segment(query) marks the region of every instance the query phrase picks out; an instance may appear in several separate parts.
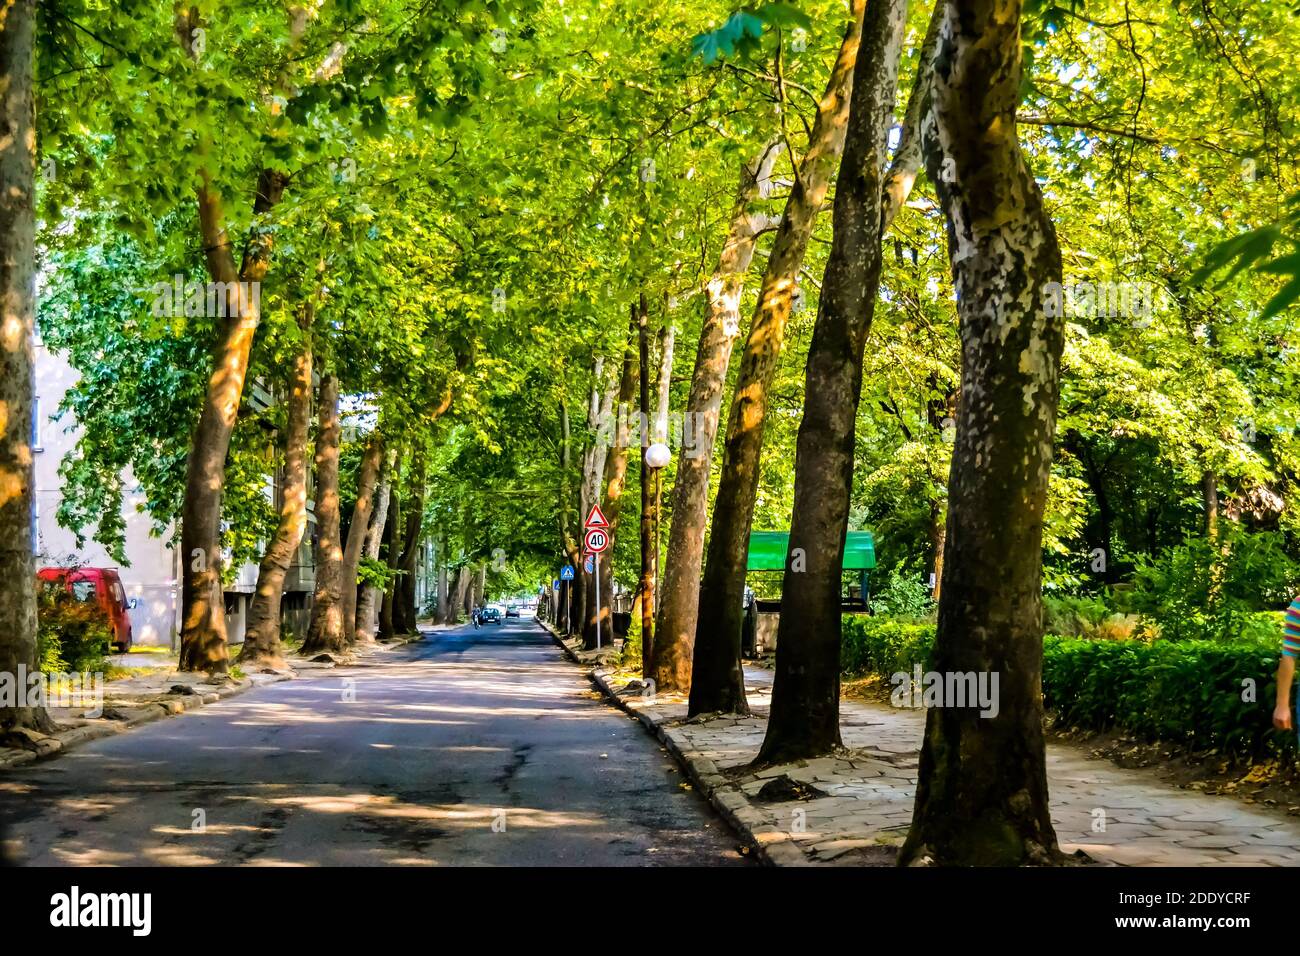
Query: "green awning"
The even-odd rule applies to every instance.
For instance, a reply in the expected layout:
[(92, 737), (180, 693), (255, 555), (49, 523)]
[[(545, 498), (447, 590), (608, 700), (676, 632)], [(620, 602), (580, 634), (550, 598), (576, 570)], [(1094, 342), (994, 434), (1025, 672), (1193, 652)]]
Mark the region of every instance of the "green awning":
[[(789, 544), (789, 532), (762, 531), (750, 533), (747, 571), (779, 571), (785, 568)], [(872, 533), (867, 531), (848, 531), (846, 537), (843, 568), (847, 571), (869, 570), (877, 566)]]

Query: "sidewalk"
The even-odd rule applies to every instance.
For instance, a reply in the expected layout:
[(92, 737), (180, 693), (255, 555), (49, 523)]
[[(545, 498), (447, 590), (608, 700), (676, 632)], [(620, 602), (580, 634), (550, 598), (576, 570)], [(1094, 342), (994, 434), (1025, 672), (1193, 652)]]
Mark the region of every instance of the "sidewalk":
[[(763, 739), (773, 677), (771, 670), (746, 667), (746, 688), (753, 716), (686, 722), (686, 701), (679, 696), (660, 695), (652, 701), (641, 697), (639, 682), (614, 690), (609, 673), (598, 665), (591, 675), (600, 688), (649, 727), (684, 764), (693, 781), (766, 861), (777, 865), (892, 865), (911, 822), (918, 759), (926, 712), (854, 700), (841, 700), (841, 730), (846, 754), (769, 768), (756, 775), (740, 770), (754, 758)], [(1270, 808), (1244, 806), (1229, 798), (1170, 789), (1148, 771), (1122, 769), (1068, 745), (1050, 744), (1047, 764), (1053, 821), (1061, 848), (1067, 855), (1081, 849), (1099, 864), (1134, 866), (1300, 866), (1300, 819)], [(582, 653), (565, 645), (575, 660)]]
[(79, 706), (48, 707), (48, 711), (60, 729), (52, 735), (25, 732), (27, 747), (0, 747), (0, 771), (53, 756), (85, 742), (119, 734), (145, 723), (178, 715), (267, 684), (290, 680), (302, 673), (347, 666), (422, 638), (437, 628), (422, 626), (420, 635), (411, 639), (356, 646), (352, 656), (337, 663), (311, 661), (292, 656), (288, 658), (293, 673), (253, 673), (240, 680), (228, 677), (210, 681), (207, 675), (176, 671), (176, 655), (138, 655), (114, 655), (110, 660), (119, 666), (147, 669), (146, 673), (103, 683), (101, 712), (94, 702), (82, 701)]

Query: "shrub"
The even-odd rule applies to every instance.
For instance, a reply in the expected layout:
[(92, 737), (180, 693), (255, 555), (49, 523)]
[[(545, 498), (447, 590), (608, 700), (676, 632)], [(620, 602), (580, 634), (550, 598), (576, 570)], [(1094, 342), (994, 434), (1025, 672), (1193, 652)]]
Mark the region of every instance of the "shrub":
[(1259, 611), (1286, 607), (1300, 578), (1300, 568), (1286, 555), (1280, 534), (1246, 532), (1229, 523), (1218, 540), (1196, 537), (1153, 558), (1140, 557), (1131, 588), (1123, 597), (1127, 607), (1143, 616), (1148, 630), (1156, 630), (1165, 640), (1253, 640), (1270, 626), (1258, 617)]
[(1295, 735), (1273, 731), (1271, 719), (1278, 651), (1277, 641), (1097, 641), (1049, 636), (1044, 639), (1043, 685), (1044, 703), (1064, 725), (1092, 730), (1118, 729), (1148, 740), (1158, 739), (1184, 744), (1198, 750), (1217, 749), (1236, 756), (1255, 757), (1274, 750), (1295, 750)]
[(897, 672), (911, 671), (914, 664), (919, 663), (927, 670), (934, 639), (935, 627), (932, 623), (903, 621), (880, 616), (852, 615), (844, 617), (842, 627), (841, 660), (842, 671), (850, 677), (873, 673), (887, 677)]
[(111, 634), (99, 608), (92, 602), (77, 601), (61, 583), (44, 582), (37, 588), (38, 610), (37, 659), (41, 672), (50, 673), (104, 670), (111, 643)]
[(1043, 600), (1044, 632), (1063, 636), (1110, 640), (1130, 638), (1139, 632), (1140, 620), (1137, 615), (1119, 613), (1101, 596), (1044, 596)]
[(920, 618), (931, 614), (936, 606), (931, 597), (931, 588), (915, 574), (895, 569), (887, 577), (884, 585), (871, 596), (871, 606), (876, 613), (894, 617), (905, 617)]
[[(1295, 734), (1274, 732), (1271, 719), (1279, 643), (1274, 631), (1265, 640), (1101, 640), (1048, 635), (1044, 640), (1042, 686), (1045, 706), (1062, 725), (1093, 731), (1119, 730), (1147, 740), (1166, 740), (1200, 750), (1218, 749), (1233, 756), (1248, 758), (1296, 750)], [(911, 671), (915, 663), (930, 671), (935, 625), (866, 616), (848, 616), (843, 621), (841, 655), (843, 673), (850, 678), (872, 673), (887, 678), (895, 673)]]

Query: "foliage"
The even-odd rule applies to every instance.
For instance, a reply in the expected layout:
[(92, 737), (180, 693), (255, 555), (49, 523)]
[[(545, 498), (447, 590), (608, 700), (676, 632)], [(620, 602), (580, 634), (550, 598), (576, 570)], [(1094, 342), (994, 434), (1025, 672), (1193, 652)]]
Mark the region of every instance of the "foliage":
[(1149, 740), (1166, 740), (1201, 750), (1215, 749), (1241, 758), (1256, 758), (1276, 750), (1295, 751), (1295, 733), (1273, 731), (1271, 718), (1278, 643), (1276, 636), (1270, 641), (1098, 641), (1050, 637), (1044, 640), (1043, 687), (1045, 705), (1062, 725), (1093, 730), (1118, 729)]
[(383, 591), (387, 590), (391, 583), (405, 572), (390, 568), (387, 562), (363, 556), (359, 560), (358, 573), (358, 585), (365, 587), (374, 587)]
[(37, 660), (39, 669), (46, 674), (81, 672), (103, 672), (106, 666), (105, 657), (110, 650), (111, 632), (101, 610), (94, 602), (79, 601), (60, 583), (43, 582), (37, 589), (38, 628), (37, 633)]
[(1176, 641), (1195, 639), (1230, 641), (1269, 632), (1273, 625), (1267, 617), (1261, 618), (1259, 611), (1286, 607), (1300, 582), (1300, 567), (1286, 554), (1280, 533), (1249, 533), (1228, 529), (1221, 539), (1194, 537), (1156, 557), (1140, 556), (1131, 588), (1123, 594), (1123, 604), (1152, 622), (1162, 639)]
[(920, 618), (931, 614), (935, 607), (929, 585), (916, 574), (906, 572), (896, 568), (887, 575), (884, 585), (871, 594), (871, 607), (875, 613), (893, 618)]
[[(1166, 740), (1201, 750), (1215, 749), (1240, 758), (1258, 758), (1272, 752), (1295, 750), (1295, 734), (1274, 732), (1271, 720), (1279, 639), (1276, 632), (1259, 640), (1207, 641), (1096, 640), (1049, 635), (1044, 638), (1042, 687), (1045, 707), (1058, 725), (1094, 731), (1120, 730), (1150, 740)], [(887, 678), (896, 673), (910, 673), (917, 664), (928, 671), (935, 625), (858, 615), (844, 617), (841, 666), (846, 677), (874, 674)]]
[(886, 617), (866, 615), (845, 615), (842, 626), (841, 667), (846, 676), (873, 674), (887, 677), (900, 672), (911, 672), (917, 663), (927, 670), (934, 639), (935, 624), (895, 620)]
[(1096, 640), (1125, 639), (1133, 637), (1140, 625), (1137, 616), (1117, 611), (1109, 597), (1094, 595), (1043, 595), (1044, 629), (1046, 633), (1069, 637), (1079, 637)]

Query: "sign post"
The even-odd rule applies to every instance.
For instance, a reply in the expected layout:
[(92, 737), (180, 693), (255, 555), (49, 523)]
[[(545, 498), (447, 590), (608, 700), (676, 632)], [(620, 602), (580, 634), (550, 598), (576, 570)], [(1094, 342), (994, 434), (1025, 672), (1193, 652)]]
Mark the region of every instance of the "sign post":
[(608, 523), (598, 506), (593, 506), (592, 512), (587, 521), (585, 532), (584, 544), (592, 562), (592, 570), (595, 580), (596, 620), (596, 649), (601, 648), (601, 625), (602, 607), (600, 593), (599, 568), (599, 555), (609, 547)]
[(571, 600), (572, 582), (574, 578), (574, 568), (570, 565), (566, 564), (560, 571), (560, 581), (564, 582), (564, 587), (566, 598), (566, 612), (565, 619), (566, 631), (572, 633), (571, 610)]

